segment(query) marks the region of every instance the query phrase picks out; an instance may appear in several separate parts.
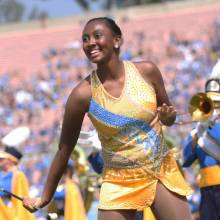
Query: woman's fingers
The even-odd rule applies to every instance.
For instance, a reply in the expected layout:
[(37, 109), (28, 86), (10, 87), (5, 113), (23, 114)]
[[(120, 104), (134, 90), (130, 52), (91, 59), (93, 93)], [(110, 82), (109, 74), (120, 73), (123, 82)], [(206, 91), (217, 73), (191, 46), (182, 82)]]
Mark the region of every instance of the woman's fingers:
[(169, 106), (164, 103), (163, 105), (157, 108), (157, 112), (159, 119), (162, 123), (162, 124), (167, 125), (168, 125), (172, 124), (172, 120), (174, 120), (176, 116), (176, 111), (174, 107), (173, 106)]
[(157, 108), (157, 112), (160, 114), (171, 114), (176, 112), (175, 108), (173, 106), (169, 106), (164, 103), (163, 105)]
[(151, 120), (150, 126), (153, 127), (154, 127), (154, 126), (159, 120), (158, 113), (152, 121)]
[(151, 121), (150, 126), (152, 127), (159, 121), (166, 120), (166, 119), (171, 117), (175, 117), (176, 113), (176, 111), (174, 107), (172, 106), (168, 106), (167, 104), (163, 103), (162, 106), (158, 107), (157, 109), (157, 113), (154, 119)]
[(41, 199), (39, 198), (23, 198), (23, 205), (28, 211), (33, 212), (34, 212), (41, 208)]

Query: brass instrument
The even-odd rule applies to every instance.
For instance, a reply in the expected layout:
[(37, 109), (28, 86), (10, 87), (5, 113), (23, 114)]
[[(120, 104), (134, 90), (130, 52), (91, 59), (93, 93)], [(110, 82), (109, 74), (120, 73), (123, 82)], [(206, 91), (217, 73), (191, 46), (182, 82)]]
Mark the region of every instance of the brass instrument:
[(195, 122), (203, 122), (208, 120), (212, 117), (213, 113), (213, 112), (216, 107), (214, 103), (210, 97), (205, 93), (198, 93), (194, 95), (190, 100), (188, 108), (188, 112), (186, 113), (176, 114), (179, 115), (190, 114), (192, 119), (189, 121), (185, 121), (175, 122), (175, 124), (180, 125), (187, 124)]

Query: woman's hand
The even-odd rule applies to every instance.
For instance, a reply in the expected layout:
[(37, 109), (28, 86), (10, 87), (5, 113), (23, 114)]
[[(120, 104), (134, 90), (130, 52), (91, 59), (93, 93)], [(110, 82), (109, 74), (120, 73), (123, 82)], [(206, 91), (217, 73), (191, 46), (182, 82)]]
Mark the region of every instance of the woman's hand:
[(24, 198), (23, 199), (23, 205), (26, 209), (32, 213), (36, 211), (41, 208), (42, 208), (48, 204), (48, 202), (43, 202), (41, 198), (37, 197), (38, 198), (30, 198), (26, 197)]
[(172, 106), (168, 106), (167, 104), (163, 103), (163, 105), (157, 108), (158, 117), (161, 122), (165, 125), (167, 126), (171, 126), (174, 122), (176, 118), (176, 111), (174, 107)]

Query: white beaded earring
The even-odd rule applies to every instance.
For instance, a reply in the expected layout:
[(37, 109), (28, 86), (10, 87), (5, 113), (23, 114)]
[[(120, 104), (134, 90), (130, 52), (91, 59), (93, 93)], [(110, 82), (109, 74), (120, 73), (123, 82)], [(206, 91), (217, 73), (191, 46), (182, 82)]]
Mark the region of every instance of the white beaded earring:
[(117, 45), (116, 43), (114, 46), (115, 49), (118, 49), (119, 47), (118, 43)]

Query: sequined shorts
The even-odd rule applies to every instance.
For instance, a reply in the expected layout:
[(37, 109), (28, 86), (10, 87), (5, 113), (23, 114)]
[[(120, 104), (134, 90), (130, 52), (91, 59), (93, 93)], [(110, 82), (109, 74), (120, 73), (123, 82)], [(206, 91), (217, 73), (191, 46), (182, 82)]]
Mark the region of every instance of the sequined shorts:
[(155, 196), (157, 182), (160, 181), (167, 188), (171, 191), (176, 193), (180, 195), (186, 196), (192, 194), (192, 190), (184, 179), (174, 158), (171, 154), (168, 154), (162, 163), (160, 171), (158, 174), (153, 175), (148, 173), (144, 168), (125, 169), (111, 168), (105, 168), (103, 175), (103, 182), (101, 187), (100, 196), (99, 209), (109, 210), (118, 209), (131, 209), (142, 210), (147, 207), (151, 206), (154, 200)]

